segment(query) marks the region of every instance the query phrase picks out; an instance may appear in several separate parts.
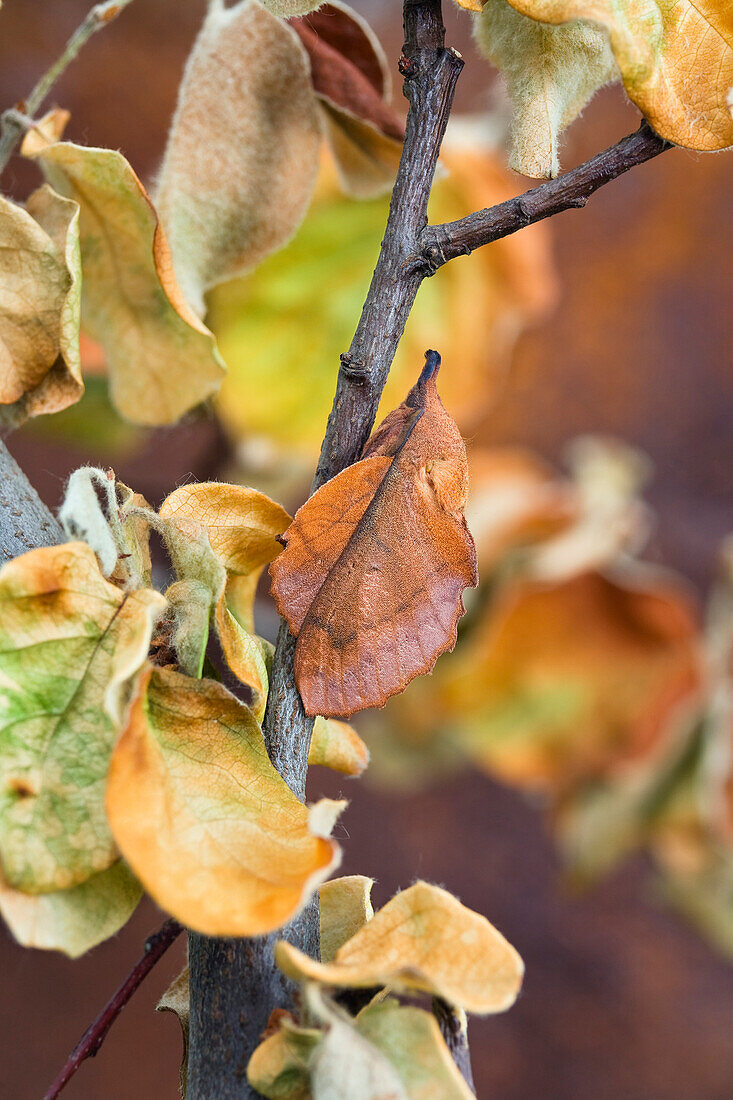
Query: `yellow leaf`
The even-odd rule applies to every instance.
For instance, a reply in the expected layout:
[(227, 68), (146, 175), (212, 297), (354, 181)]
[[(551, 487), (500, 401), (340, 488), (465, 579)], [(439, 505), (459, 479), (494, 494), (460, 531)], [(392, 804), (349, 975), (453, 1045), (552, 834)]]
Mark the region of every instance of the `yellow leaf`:
[(315, 981), (327, 986), (364, 988), (381, 985), (400, 991), (430, 993), (474, 1013), (485, 1014), (500, 1012), (510, 1007), (519, 992), (523, 974), (523, 964), (517, 952), (485, 918), (469, 910), (442, 888), (419, 882), (394, 897), (346, 943), (338, 950), (332, 963), (322, 964), (309, 958), (286, 941), (276, 945), (276, 960), (287, 977), (300, 982)]
[(227, 606), (225, 591), (217, 602), (215, 616), (217, 631), (223, 653), (229, 667), (238, 679), (253, 690), (253, 698), (251, 707), (257, 722), (263, 722), (269, 687), (269, 679), (266, 656), (268, 643), (247, 631), (237, 620)]
[(170, 423), (217, 390), (225, 370), (212, 335), (189, 308), (174, 277), (167, 240), (143, 186), (122, 154), (113, 150), (84, 147), (63, 141), (49, 142), (42, 128), (28, 132), (21, 149), (26, 156), (39, 160), (48, 179), (58, 191), (77, 201), (80, 207), (80, 235), (84, 285), (82, 321), (90, 336), (103, 346), (110, 375), (112, 397), (119, 411), (132, 421), (148, 424)]
[[(263, 437), (287, 453), (299, 455), (311, 462), (317, 456), (333, 397), (334, 375), (341, 351), (348, 347), (369, 283), (387, 215), (387, 198), (357, 202), (342, 195), (333, 166), (325, 161), (314, 203), (293, 242), (247, 277), (216, 289), (211, 295), (209, 319), (230, 368), (217, 404), (226, 427), (237, 437)], [(396, 406), (414, 381), (415, 367), (428, 347), (439, 347), (447, 364), (461, 363), (460, 369), (445, 369), (442, 397), (465, 435), (471, 432), (497, 397), (518, 334), (547, 311), (556, 296), (547, 227), (539, 224), (495, 243), (491, 249), (478, 250), (469, 263), (448, 264), (421, 286), (385, 390), (380, 416)], [(442, 157), (448, 171), (434, 184), (429, 215), (432, 222), (451, 221), (514, 196), (515, 185), (494, 154), (481, 145), (474, 127), (456, 126)]]
[(156, 902), (187, 926), (207, 935), (258, 936), (289, 921), (339, 861), (339, 846), (309, 829), (309, 810), (294, 795), (270, 763), (259, 728), (250, 710), (214, 681), (194, 680), (169, 670), (148, 670), (131, 708), (129, 721), (113, 753), (107, 792), (107, 809), (111, 827), (122, 853)]
[(306, 53), (292, 28), (257, 3), (241, 2), (228, 7), (216, 0), (211, 6), (187, 64), (155, 198), (170, 242), (176, 273), (188, 300), (201, 316), (205, 312), (204, 293), (216, 284), (244, 273), (289, 240), (304, 216), (313, 191), (322, 136), (319, 115)]
[(486, 0), (475, 27), (477, 42), (482, 53), (501, 70), (507, 82), (508, 92), (513, 104), (512, 141), (509, 164), (514, 170), (531, 177), (555, 177), (559, 173), (558, 142), (560, 133), (578, 116), (594, 93), (605, 84), (618, 78), (618, 70), (605, 32), (583, 19), (560, 26), (548, 25), (555, 20), (536, 22), (521, 2), (512, 6), (505, 0)]
[(360, 776), (369, 764), (369, 749), (353, 727), (342, 721), (317, 717), (314, 724), (308, 759), (309, 765), (321, 765), (350, 776)]
[(202, 482), (182, 486), (167, 497), (159, 510), (162, 518), (191, 519), (206, 529), (211, 547), (227, 571), (232, 574), (247, 575), (262, 568), (276, 557), (282, 548), (276, 538), (291, 524), (291, 517), (282, 507), (256, 490), (237, 485), (214, 482)]
[(352, 875), (335, 879), (321, 885), (319, 889), (320, 931), (320, 950), (321, 962), (326, 963), (333, 961), (337, 951), (373, 917), (374, 913), (370, 895), (374, 880), (364, 876)]
[(31, 895), (14, 890), (0, 880), (0, 911), (15, 939), (23, 946), (60, 951), (72, 958), (76, 958), (119, 931), (133, 913), (142, 895), (141, 887), (125, 864), (119, 859), (106, 870), (67, 890)]
[(628, 95), (662, 137), (677, 144), (700, 150), (722, 149), (733, 144), (733, 120), (726, 99), (733, 82), (733, 8), (724, 0), (611, 0), (512, 0), (512, 7), (542, 23), (565, 24), (574, 19), (589, 20), (606, 31)]
[(104, 811), (104, 789), (110, 753), (122, 719), (129, 686), (146, 658), (153, 626), (164, 605), (163, 597), (149, 589), (126, 594), (102, 578), (94, 553), (85, 543), (72, 543), (34, 550), (6, 564), (0, 571), (0, 731), (4, 748), (0, 760), (0, 854), (5, 878), (11, 886), (30, 892), (64, 891), (110, 866), (117, 855)]
[(76, 203), (57, 195), (50, 187), (44, 186), (30, 196), (24, 209), (0, 195), (0, 228), (3, 244), (0, 260), (0, 285), (3, 291), (3, 303), (0, 312), (0, 421), (14, 426), (27, 417), (58, 411), (77, 401), (83, 392), (79, 353), (80, 299), (81, 265), (79, 243), (79, 209)]

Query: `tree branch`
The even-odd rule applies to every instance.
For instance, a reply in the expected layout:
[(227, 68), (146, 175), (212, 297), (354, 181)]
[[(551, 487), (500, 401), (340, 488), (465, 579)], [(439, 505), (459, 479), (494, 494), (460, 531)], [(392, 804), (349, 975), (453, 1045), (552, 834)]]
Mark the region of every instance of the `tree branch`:
[(420, 235), (420, 255), (415, 260), (417, 268), (429, 276), (447, 262), (546, 218), (569, 209), (584, 207), (596, 190), (636, 166), (655, 157), (673, 146), (658, 136), (644, 120), (638, 130), (576, 168), (517, 197), (488, 209), (481, 210), (455, 222), (426, 227)]
[(122, 10), (130, 4), (133, 0), (108, 0), (94, 6), (70, 38), (62, 54), (39, 80), (31, 92), (15, 109), (5, 112), (2, 116), (0, 143), (0, 173), (4, 170), (18, 143), (26, 126), (19, 113), (32, 117), (40, 107), (56, 81), (74, 60), (87, 41), (97, 32), (118, 16)]
[(0, 439), (0, 564), (39, 546), (53, 545), (64, 540), (65, 536), (59, 523), (43, 502)]
[(56, 1100), (62, 1091), (86, 1059), (96, 1055), (113, 1024), (134, 993), (151, 970), (184, 929), (176, 920), (168, 919), (157, 932), (153, 933), (145, 942), (142, 956), (90, 1026), (85, 1031), (52, 1084), (44, 1095), (43, 1100)]

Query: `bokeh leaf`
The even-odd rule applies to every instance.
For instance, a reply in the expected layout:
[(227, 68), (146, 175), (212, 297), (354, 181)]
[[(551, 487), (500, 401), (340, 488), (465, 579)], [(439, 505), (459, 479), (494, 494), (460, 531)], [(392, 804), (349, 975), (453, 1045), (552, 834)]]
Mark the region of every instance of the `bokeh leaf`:
[(380, 706), (417, 676), (431, 670), (439, 654), (455, 644), (458, 619), (463, 612), (462, 591), (477, 584), (475, 549), (463, 515), (468, 483), (466, 452), (460, 432), (438, 398), (435, 377), (441, 359), (428, 352), (426, 367), (403, 404), (383, 421), (364, 450), (364, 458), (329, 481), (304, 504), (285, 536), (286, 549), (271, 565), (272, 589), (280, 612), (298, 639), (293, 668), (306, 713), (331, 717), (347, 716), (370, 706)]
[(72, 958), (76, 958), (118, 932), (133, 913), (142, 896), (142, 888), (123, 861), (118, 860), (108, 868), (70, 889), (35, 895), (23, 893), (0, 881), (0, 911), (14, 937), (23, 946), (62, 952)]
[(104, 789), (110, 753), (121, 723), (129, 685), (146, 658), (154, 622), (163, 608), (163, 597), (150, 590), (125, 593), (102, 578), (94, 552), (83, 542), (33, 550), (4, 565), (0, 573), (0, 856), (6, 882), (29, 893), (65, 890), (108, 868), (117, 856), (104, 810)]
[(276, 945), (276, 959), (283, 973), (299, 982), (311, 981), (339, 988), (367, 988), (380, 985), (408, 992), (428, 992), (473, 1013), (486, 1014), (504, 1011), (514, 1002), (522, 982), (523, 964), (517, 952), (485, 918), (469, 910), (445, 890), (419, 881), (391, 899), (338, 950), (332, 963), (319, 964), (283, 940)]
[(155, 197), (170, 243), (176, 275), (190, 304), (203, 317), (205, 292), (218, 283), (244, 273), (290, 238), (305, 214), (315, 183), (322, 132), (306, 54), (294, 30), (255, 1), (245, 0), (226, 8), (222, 0), (214, 0), (188, 60)]
[(262, 934), (290, 920), (339, 860), (339, 846), (310, 830), (310, 810), (295, 797), (270, 763), (259, 727), (251, 711), (215, 681), (190, 679), (171, 670), (148, 670), (131, 708), (129, 721), (113, 753), (107, 792), (107, 809), (113, 834), (123, 854), (155, 901), (187, 926), (208, 935), (249, 936)]
[(103, 346), (110, 375), (112, 399), (122, 415), (137, 423), (163, 424), (172, 422), (216, 391), (225, 372), (214, 338), (187, 305), (173, 272), (167, 240), (148, 195), (128, 162), (118, 151), (81, 146), (48, 138), (54, 120), (28, 132), (22, 146), (23, 154), (39, 161), (50, 183), (62, 194), (78, 202), (80, 209), (80, 237), (83, 274), (82, 322), (91, 337)]

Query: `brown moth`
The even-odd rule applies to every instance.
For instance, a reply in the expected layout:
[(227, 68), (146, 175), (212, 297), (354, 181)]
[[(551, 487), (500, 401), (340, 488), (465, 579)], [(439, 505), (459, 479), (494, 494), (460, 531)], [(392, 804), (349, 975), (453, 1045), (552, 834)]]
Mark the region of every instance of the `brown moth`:
[(296, 637), (295, 677), (307, 714), (344, 718), (367, 707), (380, 707), (418, 675), (431, 671), (439, 654), (455, 645), (458, 620), (464, 611), (462, 591), (477, 584), (476, 552), (463, 515), (468, 485), (466, 449), (456, 424), (444, 409), (435, 387), (441, 356), (429, 350), (424, 371), (402, 405), (387, 416), (366, 445), (361, 459), (321, 487), (301, 508), (284, 536), (285, 551), (271, 564), (272, 590), (279, 611)]

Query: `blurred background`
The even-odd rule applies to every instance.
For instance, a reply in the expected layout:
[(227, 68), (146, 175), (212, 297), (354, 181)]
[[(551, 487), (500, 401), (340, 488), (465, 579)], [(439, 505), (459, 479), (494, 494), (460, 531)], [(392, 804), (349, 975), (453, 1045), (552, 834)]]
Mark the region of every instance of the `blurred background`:
[[(656, 515), (645, 559), (674, 568), (694, 585), (694, 600), (703, 607), (716, 572), (720, 542), (733, 526), (733, 377), (731, 371), (730, 240), (731, 163), (728, 157), (673, 150), (604, 188), (583, 211), (562, 214), (532, 237), (521, 233), (511, 249), (462, 260), (423, 287), (389, 403), (401, 400), (430, 344), (443, 352), (447, 406), (466, 406), (461, 425), (474, 448), (522, 447), (557, 465), (570, 439), (586, 433), (617, 436), (648, 454), (655, 473), (644, 495)], [(733, 1091), (733, 972), (729, 961), (654, 892), (645, 854), (632, 855), (586, 892), (571, 888), (536, 800), (477, 771), (437, 767), (429, 785), (386, 787), (315, 772), (311, 793), (343, 794), (351, 801), (342, 832), (344, 872), (374, 875), (377, 904), (418, 877), (442, 884), (497, 925), (526, 960), (527, 976), (521, 999), (509, 1014), (470, 1025), (478, 1096), (510, 1100), (633, 1097), (637, 1100), (722, 1100)], [(340, 352), (348, 345), (380, 239), (385, 207), (381, 200), (358, 204), (335, 197), (325, 172), (312, 215), (291, 247), (302, 260), (330, 224), (321, 295), (310, 312), (295, 305), (280, 327), (273, 302), (286, 261), (276, 256), (245, 287), (226, 288), (211, 304), (213, 324), (233, 373), (217, 410), (198, 411), (172, 430), (131, 430), (109, 411), (101, 378), (91, 376), (87, 396), (75, 410), (16, 431), (8, 445), (48, 504), (57, 507), (68, 472), (83, 462), (111, 463), (120, 477), (156, 504), (183, 480), (249, 475), (294, 508), (307, 482), (330, 403)], [(203, 0), (140, 0), (87, 47), (52, 95), (73, 114), (67, 135), (76, 142), (120, 148), (144, 181), (155, 176), (183, 64), (204, 10)], [(76, 962), (20, 948), (1, 930), (0, 1096), (38, 1098), (88, 1023), (138, 956), (144, 938), (163, 918), (147, 901), (118, 936)], [(171, 1015), (153, 1015), (154, 1004), (182, 964), (184, 946), (176, 944), (126, 1009), (96, 1059), (85, 1064), (66, 1091), (70, 1100), (161, 1100), (178, 1096), (179, 1030)], [(56, 0), (51, 6), (5, 0), (0, 17), (0, 105), (12, 105), (34, 84), (88, 8), (88, 0)], [(530, 186), (475, 149), (456, 161), (439, 197), (444, 221)], [(457, 112), (486, 112), (482, 143), (493, 140), (503, 110), (501, 85), (471, 44), (469, 19), (447, 5), (448, 38), (467, 58), (456, 101)], [(566, 135), (561, 163), (570, 168), (637, 127), (638, 115), (618, 87), (602, 91)], [(263, 404), (267, 373), (288, 357), (302, 331), (311, 357), (288, 385), (297, 400), (287, 417)], [(394, 63), (402, 43), (398, 4), (362, 0), (354, 5), (374, 26)], [(3, 187), (20, 199), (38, 182), (37, 169), (15, 158), (7, 170)], [(268, 309), (272, 310), (274, 367), (268, 360)], [(256, 326), (246, 306), (255, 301), (263, 317)], [(486, 415), (471, 414), (475, 391)], [(88, 347), (88, 367), (95, 370), (95, 348)], [(260, 630), (272, 629), (264, 608)]]

